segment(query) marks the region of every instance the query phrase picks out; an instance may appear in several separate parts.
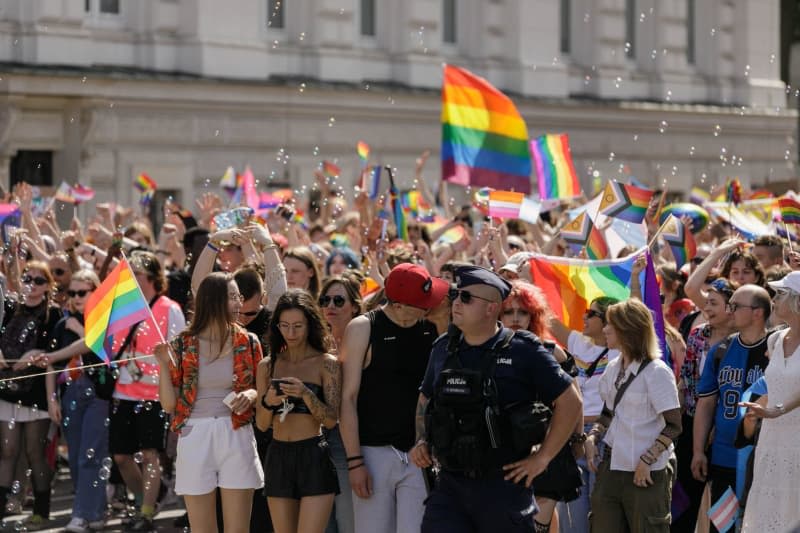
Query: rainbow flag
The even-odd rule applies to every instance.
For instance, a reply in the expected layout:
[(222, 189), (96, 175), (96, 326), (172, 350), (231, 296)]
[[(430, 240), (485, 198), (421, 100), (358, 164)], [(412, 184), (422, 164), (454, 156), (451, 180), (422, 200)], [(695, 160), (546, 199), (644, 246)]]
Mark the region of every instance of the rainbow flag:
[(133, 184), (136, 189), (142, 193), (152, 190), (157, 190), (157, 186), (156, 182), (145, 173), (140, 173), (134, 181)]
[(743, 198), (742, 187), (740, 180), (737, 178), (728, 181), (726, 187), (726, 200), (727, 202), (737, 206), (741, 203)]
[(509, 191), (490, 191), (489, 196), (489, 216), (500, 218), (505, 218), (520, 219), (532, 223), (536, 222), (541, 211), (541, 204), (521, 193)]
[(670, 214), (662, 230), (661, 235), (666, 243), (670, 246), (673, 256), (679, 269), (696, 255), (696, 244), (693, 236), (690, 231), (686, 231), (685, 227), (681, 221), (673, 215)]
[(609, 181), (606, 186), (601, 199), (600, 208), (600, 213), (610, 217), (618, 218), (629, 222), (638, 224), (643, 221), (648, 207), (654, 194), (652, 190), (641, 188), (631, 185), (627, 185), (613, 181)]
[(72, 187), (68, 184), (66, 182), (62, 181), (55, 194), (55, 199), (62, 202), (74, 204), (76, 202), (72, 192)]
[(369, 145), (363, 141), (358, 141), (356, 147), (357, 151), (361, 164), (362, 168), (367, 166), (370, 149)]
[(594, 260), (605, 259), (609, 257), (609, 249), (605, 239), (601, 231), (596, 226), (592, 224), (588, 239), (586, 243), (586, 252), (588, 257)]
[[(451, 228), (443, 233), (437, 240), (437, 242), (451, 244), (457, 242), (467, 235), (463, 226), (458, 225)], [(430, 234), (432, 234), (449, 222), (441, 216), (435, 216), (432, 221), (425, 224)]]
[(488, 186), (500, 189), (530, 193), (531, 160), (527, 144), (528, 136), (526, 124), (510, 99), (486, 80), (466, 70), (445, 64), (442, 89), (442, 141), (441, 152), (443, 180), (465, 186)]
[(536, 163), (540, 199), (570, 198), (581, 195), (581, 189), (573, 163), (567, 134), (547, 134), (530, 141), (530, 150)]
[(778, 199), (778, 207), (780, 212), (781, 220), (785, 223), (800, 224), (800, 203), (795, 199), (788, 196), (783, 196)]
[(757, 189), (759, 190), (752, 191), (747, 199), (750, 200), (761, 200), (770, 199), (774, 198), (774, 194), (770, 191), (765, 189)]
[(330, 178), (337, 177), (341, 174), (341, 170), (339, 166), (329, 161), (326, 160), (322, 162), (322, 172), (325, 176)]
[(85, 313), (85, 345), (106, 362), (110, 362), (111, 356), (111, 336), (151, 316), (148, 304), (144, 297), (124, 256), (119, 263), (92, 294), (87, 301)]

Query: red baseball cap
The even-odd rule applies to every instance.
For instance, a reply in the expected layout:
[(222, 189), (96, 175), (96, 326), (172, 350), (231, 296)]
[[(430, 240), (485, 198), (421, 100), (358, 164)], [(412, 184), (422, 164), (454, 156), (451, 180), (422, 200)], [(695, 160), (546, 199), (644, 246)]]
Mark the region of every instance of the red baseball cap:
[(443, 279), (432, 277), (424, 267), (410, 263), (401, 263), (393, 268), (385, 280), (385, 294), (390, 301), (424, 309), (431, 309), (437, 306), (449, 292), (450, 284)]

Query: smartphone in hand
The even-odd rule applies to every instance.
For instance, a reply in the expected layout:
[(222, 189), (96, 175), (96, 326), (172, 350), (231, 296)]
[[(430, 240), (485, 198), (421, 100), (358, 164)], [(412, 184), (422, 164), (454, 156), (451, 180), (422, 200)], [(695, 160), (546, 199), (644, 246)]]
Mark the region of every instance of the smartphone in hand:
[(287, 380), (283, 379), (271, 379), (271, 386), (275, 389), (276, 395), (280, 396), (285, 394), (284, 393), (279, 386), (283, 384), (287, 384), (291, 383)]

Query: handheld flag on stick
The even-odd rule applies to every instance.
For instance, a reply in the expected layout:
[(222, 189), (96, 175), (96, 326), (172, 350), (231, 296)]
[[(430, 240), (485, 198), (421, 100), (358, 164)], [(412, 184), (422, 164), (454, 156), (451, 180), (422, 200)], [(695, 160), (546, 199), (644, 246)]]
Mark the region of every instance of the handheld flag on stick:
[(362, 141), (358, 141), (356, 146), (357, 150), (357, 153), (359, 157), (362, 168), (366, 167), (368, 163), (368, 159), (370, 151), (370, 147), (366, 142)]
[(95, 195), (95, 191), (91, 187), (83, 186), (77, 183), (72, 189), (72, 195), (74, 199), (76, 204), (92, 200)]
[(92, 294), (87, 301), (85, 315), (85, 342), (87, 347), (100, 357), (103, 361), (110, 362), (111, 356), (110, 336), (152, 316), (149, 306), (141, 291), (126, 259), (123, 257), (119, 263)]
[(569, 198), (581, 195), (581, 189), (571, 156), (568, 135), (564, 134), (547, 134), (530, 141), (530, 150), (536, 163), (539, 193), (540, 199)]
[(72, 194), (72, 187), (64, 181), (62, 181), (55, 194), (55, 199), (65, 203), (69, 203), (74, 204), (75, 200)]
[(389, 199), (392, 211), (394, 223), (395, 223), (397, 232), (397, 237), (404, 241), (408, 241), (408, 231), (407, 224), (399, 192), (394, 182), (392, 167), (387, 164), (385, 168), (389, 178), (390, 186), (390, 194)]
[(585, 211), (580, 213), (577, 217), (562, 227), (560, 233), (562, 238), (575, 249), (579, 249), (585, 246), (589, 238), (594, 225), (590, 218)]
[(601, 201), (599, 211), (606, 216), (618, 218), (626, 221), (638, 224), (643, 221), (650, 202), (654, 194), (654, 191), (637, 187), (632, 185), (627, 185), (613, 181), (609, 181), (606, 186)]
[(366, 182), (364, 189), (367, 192), (369, 199), (373, 200), (377, 198), (380, 192), (380, 187), (381, 165), (374, 165), (371, 170), (366, 173)]
[(152, 190), (156, 190), (157, 186), (156, 182), (149, 177), (146, 173), (140, 173), (134, 181), (134, 187), (142, 193)]
[(708, 515), (711, 521), (720, 533), (725, 533), (734, 527), (738, 513), (739, 505), (738, 499), (732, 489), (729, 487), (720, 498), (708, 511)]
[(235, 190), (238, 183), (236, 174), (233, 166), (228, 166), (224, 174), (221, 178), (219, 183), (220, 187), (226, 190), (231, 191)]
[(510, 99), (486, 80), (466, 70), (445, 64), (442, 89), (442, 141), (441, 152), (443, 180), (465, 186), (487, 186), (499, 189), (530, 193), (531, 160), (528, 145), (528, 134), (526, 124)]
[(778, 206), (782, 222), (789, 224), (800, 224), (800, 202), (793, 198), (788, 196), (783, 196), (778, 199)]
[(541, 204), (521, 193), (506, 191), (490, 191), (489, 196), (489, 216), (500, 218), (517, 218), (532, 223), (536, 222), (541, 211)]
[(691, 260), (696, 254), (696, 244), (693, 236), (691, 232), (687, 231), (683, 223), (677, 218), (670, 214), (661, 231), (661, 235), (670, 247), (678, 269)]
[(340, 167), (333, 163), (329, 161), (325, 160), (322, 164), (322, 172), (325, 176), (329, 178), (338, 177), (341, 173)]

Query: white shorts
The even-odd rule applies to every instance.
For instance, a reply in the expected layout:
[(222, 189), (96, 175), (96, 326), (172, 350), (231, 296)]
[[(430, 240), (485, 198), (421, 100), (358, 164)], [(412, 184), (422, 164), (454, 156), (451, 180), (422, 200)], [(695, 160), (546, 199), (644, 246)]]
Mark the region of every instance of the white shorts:
[(258, 489), (264, 486), (264, 476), (262, 466), (258, 456), (252, 425), (247, 425), (235, 430), (230, 417), (190, 419), (181, 430), (177, 445), (175, 492), (179, 495), (201, 495), (209, 493), (218, 487), (229, 489)]

